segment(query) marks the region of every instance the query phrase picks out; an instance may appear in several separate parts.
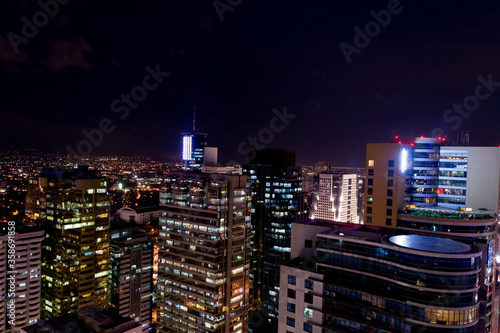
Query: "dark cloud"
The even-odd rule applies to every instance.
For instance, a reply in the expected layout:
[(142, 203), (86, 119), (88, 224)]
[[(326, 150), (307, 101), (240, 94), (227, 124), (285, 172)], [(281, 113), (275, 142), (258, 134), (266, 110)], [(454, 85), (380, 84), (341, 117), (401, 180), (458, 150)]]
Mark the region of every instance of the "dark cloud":
[(31, 49), (22, 49), (16, 54), (10, 43), (7, 39), (0, 36), (0, 65), (6, 72), (13, 73), (24, 73), (35, 72), (39, 73), (50, 72), (57, 72), (69, 68), (77, 68), (83, 70), (88, 70), (92, 68), (92, 64), (86, 59), (92, 50), (88, 42), (82, 38), (68, 39), (60, 39), (52, 36), (46, 43), (43, 48), (44, 52), (35, 52)]

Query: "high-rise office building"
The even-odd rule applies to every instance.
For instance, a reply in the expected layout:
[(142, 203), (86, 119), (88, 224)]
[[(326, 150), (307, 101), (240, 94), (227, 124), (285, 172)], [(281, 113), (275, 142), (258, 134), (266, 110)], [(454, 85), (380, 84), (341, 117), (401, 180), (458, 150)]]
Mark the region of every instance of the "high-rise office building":
[[(415, 234), (450, 238), (460, 241), (473, 242), (482, 251), (481, 270), (479, 284), (479, 316), (478, 331), (483, 332), (490, 332), (494, 326), (493, 303), (495, 298), (497, 239), (500, 179), (500, 147), (445, 146), (442, 139), (417, 138), (413, 141), (399, 140), (402, 143), (368, 144), (367, 153), (367, 184), (365, 190), (365, 225), (389, 226)], [(406, 182), (406, 192), (402, 189)]]
[[(252, 256), (251, 269), (252, 289), (251, 293), (253, 309), (262, 311), (271, 325), (270, 330), (277, 326), (279, 284), (280, 280), (280, 265), (290, 259), (290, 242), (291, 222), (307, 219), (308, 213), (306, 201), (306, 193), (303, 189), (301, 167), (295, 165), (295, 152), (273, 149), (268, 149), (256, 152), (251, 164), (243, 166), (243, 173), (248, 176), (252, 186), (252, 237), (251, 246)], [(256, 328), (256, 332), (262, 328)]]
[(406, 198), (406, 204), (422, 206), (437, 206), (439, 169), (440, 165), (440, 149), (442, 141), (437, 138), (428, 138), (420, 137), (413, 139), (410, 143), (411, 149), (408, 150), (409, 167), (407, 171)]
[(153, 264), (153, 241), (149, 238), (147, 233), (138, 229), (129, 229), (111, 231), (110, 248), (110, 263), (111, 273), (109, 276), (109, 309), (122, 316), (131, 318), (139, 324), (144, 332), (151, 330), (153, 281), (152, 282)]
[(313, 204), (314, 210), (311, 210), (311, 218), (316, 219), (353, 223), (359, 223), (357, 212), (357, 204), (358, 200), (357, 193), (357, 174), (343, 174), (319, 173), (319, 189), (318, 194)]
[(490, 210), (497, 210), (499, 206), (500, 170), (500, 151), (499, 147), (439, 146), (439, 139), (425, 138), (418, 138), (408, 144), (388, 143), (367, 145), (367, 176), (365, 190), (365, 224), (395, 227), (395, 213), (406, 205), (425, 208), (462, 209), (474, 209), (484, 208)]
[(55, 170), (43, 170), (39, 177), (30, 180), (26, 201), (26, 215), (45, 229), (45, 238), (42, 244), (42, 288), (41, 317), (45, 319), (61, 316), (93, 304), (108, 307), (109, 241), (109, 207), (110, 203), (106, 188), (106, 181), (94, 171), (84, 167), (79, 168), (61, 171)]
[(182, 162), (184, 170), (200, 170), (203, 165), (204, 155), (204, 150), (207, 145), (207, 134), (201, 133), (182, 133)]
[(41, 276), (41, 245), (45, 231), (9, 222), (0, 224), (0, 267), (3, 267), (0, 271), (0, 332), (10, 332), (14, 333), (18, 332), (21, 327), (28, 325), (36, 321), (40, 316)]
[(216, 332), (247, 333), (248, 325), (250, 250), (249, 251), (251, 214), (250, 189), (247, 176), (237, 174), (209, 173), (180, 173), (171, 175), (166, 181), (166, 190), (160, 194), (159, 246), (157, 320), (157, 327), (160, 332), (199, 332), (203, 333)]
[(326, 333), (335, 332), (470, 332), (485, 332), (480, 326), (479, 281), (481, 277), (482, 250), (471, 241), (458, 241), (445, 238), (402, 233), (395, 229), (331, 222), (309, 220), (292, 224), (292, 260), (282, 267), (280, 296), (279, 333), (294, 332)]

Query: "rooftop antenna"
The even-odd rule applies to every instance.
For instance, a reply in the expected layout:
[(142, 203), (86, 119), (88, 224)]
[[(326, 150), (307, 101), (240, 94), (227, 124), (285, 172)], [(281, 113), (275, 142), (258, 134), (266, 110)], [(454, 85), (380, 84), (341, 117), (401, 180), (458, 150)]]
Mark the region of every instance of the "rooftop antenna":
[(193, 108), (193, 133), (195, 133), (195, 108)]

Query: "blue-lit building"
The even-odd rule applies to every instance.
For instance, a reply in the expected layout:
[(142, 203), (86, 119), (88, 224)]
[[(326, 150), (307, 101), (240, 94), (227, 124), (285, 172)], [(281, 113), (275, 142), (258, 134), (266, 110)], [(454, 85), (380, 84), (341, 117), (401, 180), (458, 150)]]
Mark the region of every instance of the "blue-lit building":
[(461, 242), (445, 238), (400, 233), (396, 231), (379, 227), (372, 227), (312, 220), (292, 224), (292, 260), (282, 266), (280, 298), (279, 333), (294, 332), (328, 333), (341, 332), (480, 332), (480, 291), (481, 268), (485, 255), (480, 247), (469, 241)]
[(200, 170), (203, 165), (204, 150), (207, 145), (207, 134), (201, 133), (182, 133), (182, 162), (184, 170)]
[(252, 225), (250, 278), (252, 282), (251, 289), (252, 309), (261, 311), (250, 316), (250, 331), (259, 332), (264, 332), (263, 327), (252, 327), (252, 318), (257, 318), (256, 322), (260, 324), (263, 317), (268, 331), (276, 331), (280, 286), (280, 266), (290, 259), (291, 223), (305, 219), (308, 215), (306, 200), (306, 193), (303, 189), (301, 167), (295, 165), (295, 152), (273, 149), (266, 150), (257, 151), (250, 164), (243, 166), (243, 173), (248, 176), (252, 187)]
[(411, 167), (407, 170), (406, 195), (408, 204), (423, 206), (437, 206), (438, 199), (439, 165), (440, 148), (442, 141), (437, 138), (415, 138), (412, 144), (413, 148), (410, 152)]

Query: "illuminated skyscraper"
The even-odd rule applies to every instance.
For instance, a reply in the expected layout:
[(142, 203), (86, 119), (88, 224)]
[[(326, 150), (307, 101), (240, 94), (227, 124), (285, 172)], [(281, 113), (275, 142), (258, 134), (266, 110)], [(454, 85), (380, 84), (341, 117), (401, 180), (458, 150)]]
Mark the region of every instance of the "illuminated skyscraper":
[(485, 209), (495, 211), (500, 207), (500, 147), (445, 146), (441, 138), (415, 138), (410, 141), (398, 141), (402, 143), (368, 143), (367, 148), (365, 198), (365, 224), (396, 227), (396, 214), (407, 205), (422, 208), (458, 209), (467, 210)]
[(409, 158), (411, 165), (407, 172), (407, 176), (406, 195), (408, 204), (423, 206), (437, 206), (439, 169), (440, 163), (439, 158), (441, 145), (442, 141), (437, 138), (415, 138), (411, 144), (412, 148), (408, 150)]
[[(251, 246), (252, 256), (251, 269), (253, 310), (259, 309), (264, 313), (266, 320), (270, 320), (270, 330), (275, 330), (277, 326), (279, 285), (280, 281), (280, 265), (290, 259), (291, 223), (308, 218), (308, 211), (306, 201), (306, 193), (303, 189), (301, 167), (295, 165), (295, 152), (273, 149), (258, 151), (251, 163), (243, 167), (243, 173), (249, 176), (252, 186), (252, 237)], [(262, 331), (263, 327), (257, 327), (252, 331), (257, 332)]]
[(167, 190), (160, 193), (159, 250), (157, 297), (157, 327), (160, 332), (183, 332), (218, 333), (227, 332), (242, 333), (248, 331), (250, 249), (250, 189), (246, 176), (235, 174), (209, 173), (190, 173), (171, 174), (166, 183)]
[(43, 170), (38, 178), (30, 179), (26, 202), (27, 216), (42, 226), (46, 232), (42, 247), (42, 290), (41, 317), (45, 319), (61, 316), (90, 305), (95, 304), (105, 307), (108, 305), (109, 244), (109, 198), (106, 191), (106, 182), (94, 171), (82, 168), (58, 171), (54, 170)]
[(199, 133), (182, 133), (182, 161), (184, 170), (200, 170), (203, 165), (204, 149), (207, 145), (206, 138), (207, 140), (207, 134)]
[(314, 210), (311, 214), (313, 219), (319, 219), (342, 222), (355, 223), (359, 223), (357, 212), (357, 174), (341, 174), (319, 173), (319, 189), (318, 194), (313, 204)]
[(190, 170), (201, 170), (203, 165), (204, 155), (204, 150), (207, 145), (207, 134), (201, 133), (196, 133), (195, 120), (195, 109), (193, 109), (193, 129), (191, 133), (182, 133), (182, 160), (183, 170), (189, 171)]

